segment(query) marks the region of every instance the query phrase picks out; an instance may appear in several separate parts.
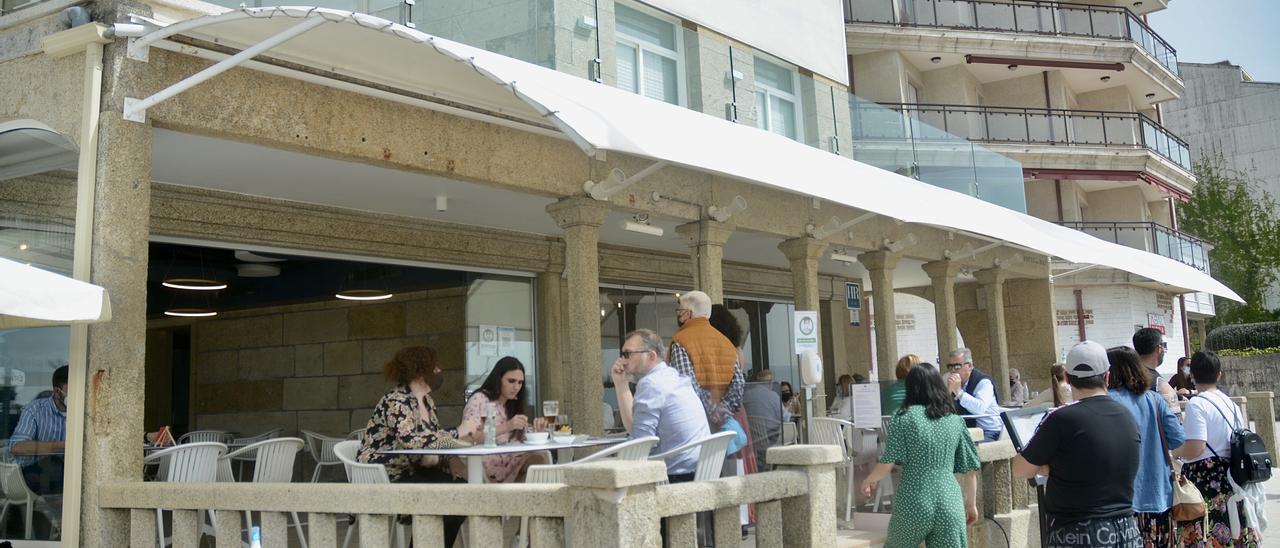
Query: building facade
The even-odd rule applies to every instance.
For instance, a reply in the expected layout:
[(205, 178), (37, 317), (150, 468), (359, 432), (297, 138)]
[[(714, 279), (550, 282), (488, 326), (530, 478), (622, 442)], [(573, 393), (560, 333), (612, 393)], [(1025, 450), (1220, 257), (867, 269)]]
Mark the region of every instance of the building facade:
[[(1210, 64), (1179, 63), (1179, 69), (1186, 83), (1186, 93), (1176, 101), (1170, 102), (1164, 111), (1167, 126), (1185, 138), (1192, 148), (1193, 162), (1220, 153), (1228, 166), (1249, 176), (1273, 197), (1280, 195), (1280, 162), (1276, 154), (1280, 146), (1280, 83), (1254, 81), (1242, 67), (1224, 61)], [(1267, 294), (1266, 308), (1280, 308), (1280, 288), (1273, 287)]]
[[(140, 434), (165, 424), (197, 429), (347, 432), (362, 427), (388, 384), (379, 373), (398, 347), (423, 344), (437, 348), (447, 381), (436, 397), (444, 423), (457, 423), (465, 396), (504, 354), (525, 362), (532, 402), (557, 400), (581, 431), (599, 433), (609, 417), (598, 411), (624, 332), (643, 327), (671, 336), (678, 293), (701, 288), (745, 324), (744, 367), (799, 384), (791, 313), (817, 311), (826, 382), (810, 397), (819, 410), (840, 373), (884, 374), (906, 346), (931, 361), (964, 342), (997, 379), (1014, 367), (1041, 386), (1080, 319), (1092, 339), (1127, 338), (1134, 325), (1165, 324), (1176, 341), (1181, 310), (1168, 284), (1109, 268), (1076, 275), (1045, 251), (961, 228), (985, 202), (1059, 222), (1134, 223), (1155, 242), (1171, 231), (1174, 198), (1194, 185), (1175, 140), (1156, 124), (1152, 105), (1181, 93), (1181, 83), (1158, 39), (1121, 7), (1104, 9), (1125, 36), (1036, 36), (1049, 61), (1088, 65), (1047, 71), (1028, 61), (998, 65), (973, 61), (973, 55), (1010, 56), (1021, 31), (990, 29), (941, 35), (933, 27), (857, 21), (868, 7), (824, 1), (820, 10), (791, 10), (763, 2), (426, 2), (344, 6), (375, 18), (340, 11), (261, 9), (156, 0), (94, 3), (87, 13), (51, 1), (0, 14), (0, 216), (5, 256), (91, 280), (111, 290), (114, 318), (104, 325), (2, 332), (4, 367), (31, 372), (11, 403), (28, 403), (55, 361), (71, 363), (67, 494), (61, 529), (86, 546), (124, 546), (130, 515), (99, 504), (94, 486), (142, 478)], [(777, 149), (780, 163), (800, 156), (859, 176), (825, 178), (808, 165), (761, 166), (761, 171), (795, 176), (795, 185), (665, 154), (606, 147), (584, 135), (610, 119), (567, 119), (530, 96), (558, 86), (641, 110), (611, 115), (688, 122), (661, 129), (702, 153), (754, 155)], [(987, 138), (997, 111), (1050, 133), (1079, 124), (1108, 134), (1087, 146), (1040, 138)], [(922, 211), (957, 206), (926, 221), (903, 222), (873, 198), (911, 187)], [(902, 177), (847, 162), (860, 157), (870, 163), (962, 193), (924, 192)], [(1097, 86), (1097, 74), (1114, 75), (1120, 86)], [(869, 139), (872, 125), (899, 138)], [(1112, 111), (1101, 118), (1064, 107)], [(1164, 145), (1134, 146), (1150, 133)], [(563, 75), (606, 87), (575, 87)], [(429, 34), (466, 44), (432, 43)], [(913, 139), (928, 123), (931, 139)]]

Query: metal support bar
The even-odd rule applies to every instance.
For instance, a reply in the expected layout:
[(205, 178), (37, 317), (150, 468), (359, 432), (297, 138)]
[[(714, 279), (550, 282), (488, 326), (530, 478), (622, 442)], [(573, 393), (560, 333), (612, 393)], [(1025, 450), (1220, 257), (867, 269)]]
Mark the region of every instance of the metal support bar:
[(943, 252), (947, 259), (954, 261), (962, 260), (970, 258), (995, 248), (1005, 245), (1003, 242), (993, 242), (979, 247), (967, 252), (962, 251), (956, 254), (952, 255), (949, 250)]
[(626, 177), (622, 171), (616, 168), (609, 173), (605, 180), (600, 182), (588, 181), (584, 183), (584, 189), (591, 198), (602, 201), (607, 201), (614, 195), (668, 165), (667, 161), (657, 161), (630, 177)]
[(175, 96), (269, 50), (274, 47), (328, 22), (325, 18), (318, 17), (307, 19), (236, 54), (166, 88), (144, 99), (126, 97), (124, 102), (123, 119), (140, 123), (145, 122), (147, 109)]
[(1050, 283), (1054, 283), (1057, 279), (1070, 276), (1099, 267), (1100, 265), (1093, 264), (1065, 272), (1058, 274), (1049, 276)]
[(834, 215), (822, 228), (816, 228), (810, 232), (815, 239), (825, 239), (837, 233), (847, 229), (855, 225), (874, 218), (877, 214), (873, 213), (865, 213), (853, 219), (842, 223)]

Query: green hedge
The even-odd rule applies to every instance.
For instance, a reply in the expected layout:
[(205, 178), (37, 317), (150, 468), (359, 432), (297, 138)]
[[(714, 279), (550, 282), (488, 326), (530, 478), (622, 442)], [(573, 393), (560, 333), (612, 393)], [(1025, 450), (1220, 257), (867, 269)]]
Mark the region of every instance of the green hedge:
[(1267, 355), (1272, 354), (1280, 354), (1280, 347), (1261, 348), (1255, 348), (1233, 349), (1225, 349), (1219, 352), (1219, 356), (1226, 357)]
[(1261, 322), (1263, 323), (1242, 324), (1223, 326), (1212, 330), (1207, 336), (1206, 347), (1216, 351), (1250, 349), (1265, 349), (1273, 347), (1280, 347), (1280, 322)]

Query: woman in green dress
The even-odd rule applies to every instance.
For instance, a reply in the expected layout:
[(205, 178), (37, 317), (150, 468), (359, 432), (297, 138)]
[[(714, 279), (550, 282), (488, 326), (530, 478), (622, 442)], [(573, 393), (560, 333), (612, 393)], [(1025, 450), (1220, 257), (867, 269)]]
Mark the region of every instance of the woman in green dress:
[[(966, 526), (978, 520), (976, 505), (976, 473), (980, 465), (976, 450), (963, 421), (955, 412), (953, 401), (938, 371), (931, 364), (923, 363), (911, 368), (905, 380), (906, 397), (889, 424), (886, 446), (879, 463), (861, 485), (864, 495), (870, 496), (877, 483), (888, 475), (896, 464), (902, 467), (901, 482), (897, 488), (887, 537), (884, 546), (888, 548), (916, 548), (923, 542), (930, 548), (961, 548), (967, 546)], [(958, 482), (956, 474), (965, 474)]]

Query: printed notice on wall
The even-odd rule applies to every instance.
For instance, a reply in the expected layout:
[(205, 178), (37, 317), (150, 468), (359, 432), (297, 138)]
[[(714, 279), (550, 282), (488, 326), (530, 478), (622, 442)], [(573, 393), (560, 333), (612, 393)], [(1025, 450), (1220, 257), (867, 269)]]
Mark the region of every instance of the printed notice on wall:
[(796, 310), (793, 314), (793, 336), (794, 350), (796, 354), (802, 354), (807, 351), (820, 352), (818, 345), (818, 317), (816, 311), (806, 311)]
[(480, 356), (497, 357), (499, 352), (498, 333), (498, 327), (493, 325), (479, 325), (478, 330), (477, 351)]
[(500, 356), (511, 356), (513, 352), (513, 348), (515, 340), (515, 328), (510, 326), (497, 326), (497, 332), (498, 346), (497, 351)]
[(853, 424), (859, 428), (881, 428), (881, 409), (879, 385), (874, 383), (851, 385), (851, 395), (853, 399)]

